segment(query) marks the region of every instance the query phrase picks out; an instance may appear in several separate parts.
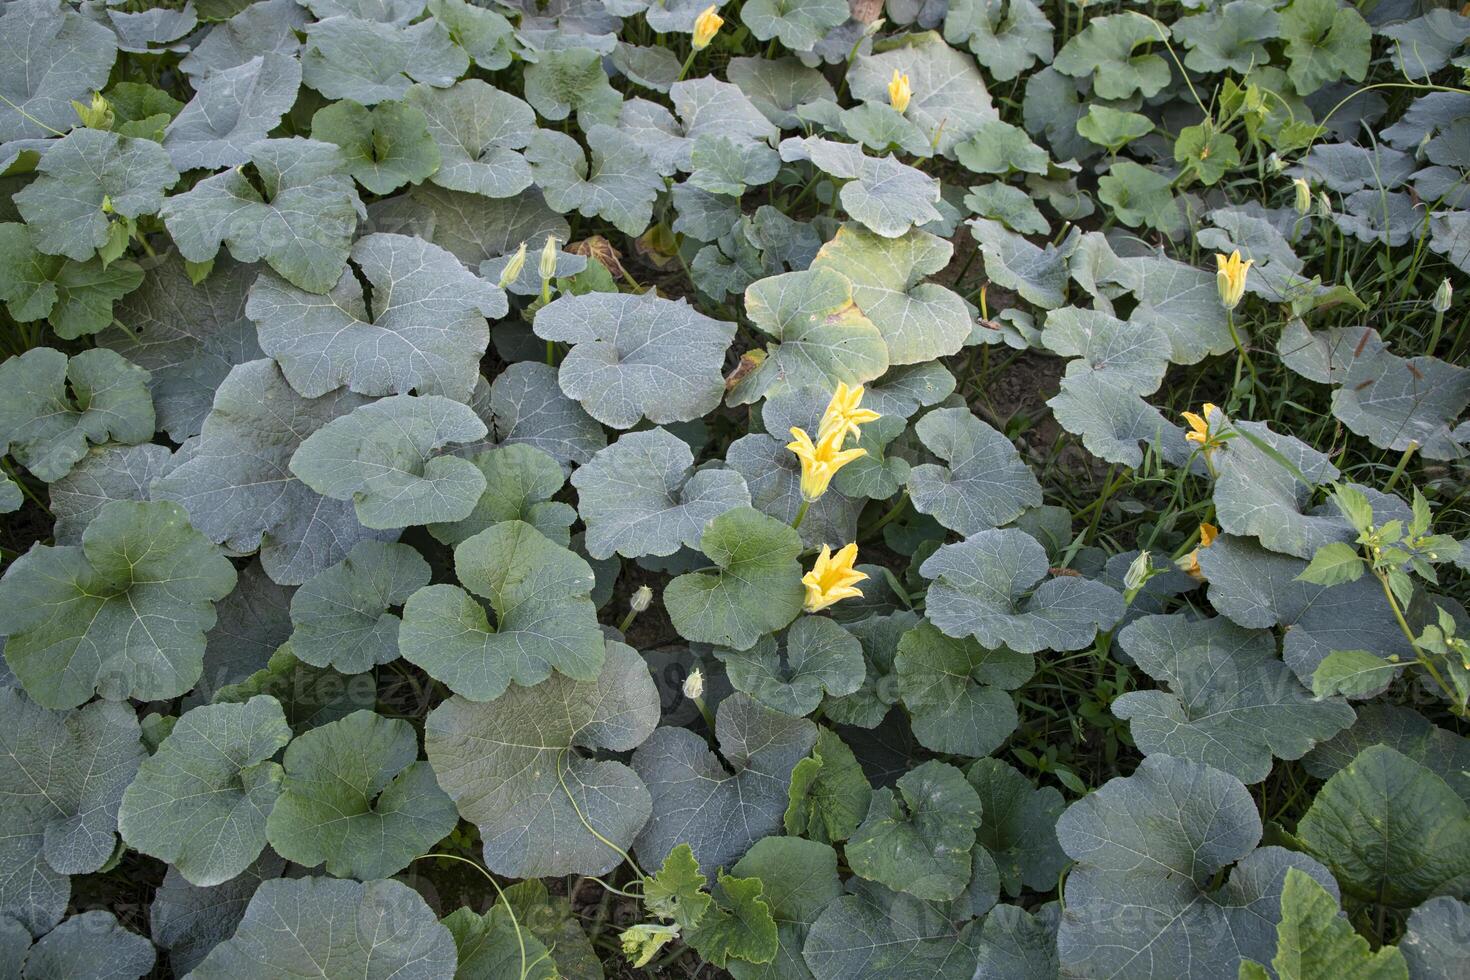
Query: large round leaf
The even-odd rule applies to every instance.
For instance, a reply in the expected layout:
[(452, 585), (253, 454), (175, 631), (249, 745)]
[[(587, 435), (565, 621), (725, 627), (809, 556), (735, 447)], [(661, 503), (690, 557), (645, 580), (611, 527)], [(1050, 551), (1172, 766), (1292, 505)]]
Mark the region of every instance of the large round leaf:
[[(480, 702), (498, 698), (512, 681), (526, 687), (541, 683), (555, 670), (574, 678), (590, 682), (602, 670), (604, 642), (590, 594), (596, 579), (585, 560), (549, 540), (525, 522), (503, 521), (463, 541), (455, 548), (455, 569), (464, 589), (451, 585), (431, 585), (411, 595), (405, 605), (399, 640), (402, 655), (463, 696)], [(497, 618), (492, 626), (477, 595), (488, 600)]]
[(196, 980), (275, 980), (283, 976), (353, 977), (362, 980), (440, 980), (454, 973), (457, 957), (453, 938), (421, 897), (407, 885), (391, 880), (360, 882), (317, 877), (266, 881), (256, 890), (233, 936), (218, 946), (191, 975)]
[(345, 559), (304, 583), (291, 599), (292, 652), (303, 661), (316, 667), (331, 667), (348, 674), (362, 672), (397, 658), (400, 617), (388, 610), (402, 605), (414, 592), (430, 583), (430, 566), (410, 545), (364, 541), (355, 546)]
[(1314, 699), (1276, 654), (1276, 640), (1269, 632), (1245, 630), (1222, 618), (1196, 620), (1179, 614), (1146, 616), (1134, 621), (1119, 633), (1119, 645), (1145, 673), (1170, 686), (1168, 691), (1133, 691), (1113, 701), (1114, 714), (1131, 722), (1132, 736), (1144, 754), (1163, 753), (1212, 765), (1248, 783), (1258, 782), (1271, 773), (1272, 757), (1298, 759), (1317, 743), (1330, 738), (1354, 721), (1354, 711), (1341, 699)]
[(627, 433), (575, 472), (571, 481), (578, 491), (580, 515), (587, 525), (587, 551), (593, 558), (606, 558), (615, 553), (630, 557), (671, 555), (682, 547), (697, 547), (701, 533), (710, 521), (733, 508), (750, 505), (750, 496), (742, 476), (732, 470), (713, 468), (694, 472), (694, 455), (687, 443), (661, 428), (649, 431)]
[(114, 853), (118, 807), (144, 756), (138, 724), (130, 707), (110, 702), (96, 702), (76, 711), (50, 711), (38, 706), (19, 691), (0, 687), (0, 714), (7, 722), (0, 729), (0, 816), (6, 829), (0, 840), (0, 913), (17, 918), (33, 933), (46, 932), (62, 918), (70, 892), (68, 875), (98, 871)]
[(437, 785), (430, 763), (418, 760), (418, 736), (407, 721), (385, 718), (370, 711), (359, 711), (299, 736), (287, 748), (279, 797), (266, 822), (266, 833), (273, 849), (284, 858), (310, 868), (323, 863), (331, 875), (369, 879), (395, 874), (452, 830), (456, 821), (452, 802)]
[(633, 766), (653, 797), (653, 816), (637, 840), (636, 851), (645, 866), (660, 863), (678, 844), (688, 843), (705, 875), (734, 862), (758, 839), (780, 831), (787, 802), (787, 788), (794, 766), (813, 749), (818, 733), (814, 723), (763, 707), (740, 692), (723, 699), (717, 710), (715, 727), (720, 752), (717, 756), (700, 736), (685, 728), (660, 727), (633, 755)]
[(1034, 657), (1004, 648), (988, 649), (969, 637), (956, 639), (945, 635), (929, 622), (923, 622), (902, 635), (894, 662), (899, 692), (910, 712), (914, 734), (921, 744), (935, 751), (977, 757), (989, 754), (1010, 735), (1019, 721), (1010, 692), (1025, 683), (1035, 671)]
[(280, 793), (281, 766), (268, 760), (292, 738), (279, 701), (260, 695), (243, 704), (202, 705), (185, 713), (152, 756), (146, 759), (124, 796), (117, 823), (128, 846), (171, 863), (191, 884), (202, 887), (219, 885), (239, 875), (258, 857), (266, 836), (266, 818)]
[(182, 452), (173, 471), (153, 485), (156, 498), (179, 501), (188, 511), (192, 522), (210, 539), (223, 544), (234, 554), (249, 554), (259, 549), (265, 570), (275, 582), (293, 586), (337, 562), (359, 541), (376, 535), (359, 524), (351, 501), (325, 499), (296, 478), (287, 466), (301, 442), (328, 422), (367, 402), (343, 389), (317, 399), (304, 399), (288, 384), (273, 361), (262, 359), (235, 366), (222, 382), (199, 438), (187, 454)]
[(736, 508), (721, 515), (706, 525), (699, 547), (718, 569), (714, 572), (692, 572), (677, 577), (664, 589), (664, 602), (675, 628), (688, 640), (725, 646), (735, 650), (749, 649), (763, 635), (786, 626), (800, 612), (804, 597), (798, 556), (803, 548), (796, 530), (751, 508)]
[(623, 855), (600, 838), (627, 849), (650, 815), (649, 793), (637, 775), (621, 762), (595, 760), (589, 754), (601, 750), (626, 751), (641, 745), (659, 722), (659, 696), (642, 658), (628, 646), (610, 641), (600, 673), (581, 681), (558, 674), (532, 687), (512, 687), (494, 701), (479, 703), (456, 696), (435, 709), (426, 721), (426, 748), (439, 782), (454, 799), (463, 817), (480, 826), (486, 864), (494, 872), (515, 877), (604, 873), (621, 863)]
[(975, 843), (975, 831), (981, 821), (981, 800), (958, 769), (938, 761), (928, 761), (897, 779), (896, 790), (886, 787), (875, 789), (867, 816), (847, 844), (846, 852), (854, 874), (929, 901), (957, 898), (971, 880), (971, 852)]
[[(1256, 847), (1263, 831), (1248, 790), (1235, 778), (1211, 767), (1167, 756), (1146, 758), (1132, 776), (1114, 779), (1067, 809), (1056, 828), (1063, 849), (1077, 863), (1065, 882), (1066, 905), (1057, 941), (1064, 973), (1084, 975), (1234, 980), (1242, 958), (1269, 963), (1276, 950), (1276, 926), (1281, 917), (1281, 892), (1288, 868), (1303, 869), (1336, 896), (1336, 885), (1328, 871), (1311, 858), (1277, 847)], [(1234, 864), (1223, 884), (1213, 888), (1215, 877)]]
[(911, 469), (908, 488), (916, 510), (934, 516), (943, 526), (967, 535), (994, 528), (1013, 520), (1025, 510), (1042, 504), (1042, 489), (1009, 440), (964, 408), (943, 408), (926, 414), (914, 429), (925, 445), (948, 465), (924, 464)]
[(594, 292), (560, 297), (539, 311), (533, 324), (537, 336), (574, 345), (560, 366), (560, 387), (599, 421), (618, 429), (632, 428), (642, 417), (657, 424), (697, 419), (717, 407), (724, 390), (723, 368), (725, 353), (735, 333), (735, 325), (706, 317), (686, 302), (661, 299), (651, 291), (642, 295)]
[(470, 513), (485, 488), (485, 477), (471, 462), (437, 452), (447, 445), (478, 439), (487, 433), (487, 426), (468, 406), (438, 395), (397, 395), (364, 405), (326, 424), (306, 438), (291, 457), (290, 470), (310, 488), (333, 500), (352, 501), (358, 518), (367, 528), (388, 529), (462, 519)]
[[(317, 295), (267, 273), (252, 287), (246, 313), (258, 324), (261, 348), (278, 362), (294, 389), (313, 399), (344, 385), (354, 391), (370, 395), (402, 394), (412, 390), (422, 395), (443, 395), (461, 401), (469, 399), (477, 378), (477, 363), (490, 340), (486, 319), (503, 316), (509, 307), (503, 290), (471, 273), (449, 252), (419, 238), (375, 232), (354, 242), (351, 257), (354, 268), (345, 269), (329, 295)], [(356, 269), (372, 287), (371, 307)]]
[(80, 546), (37, 546), (12, 564), (0, 584), (0, 632), (9, 635), (4, 655), (29, 694), (46, 707), (78, 706), (97, 693), (113, 701), (133, 697), (150, 700), (174, 698), (192, 688), (202, 673), (206, 632), (216, 624), (215, 603), (229, 594), (236, 584), (236, 570), (217, 548), (191, 526), (184, 509), (171, 502), (112, 501), (102, 508), (83, 534)]
[(1048, 572), (1047, 556), (1041, 545), (1026, 532), (1014, 528), (983, 531), (959, 543), (943, 546), (921, 564), (920, 573), (931, 581), (926, 609), (929, 619), (947, 635), (958, 637), (972, 635), (987, 647), (1007, 646), (1021, 653), (1034, 653), (1045, 649), (1078, 650), (1090, 644), (1099, 629), (1110, 629), (1123, 616), (1122, 596), (1104, 584), (1075, 576), (1060, 576), (1043, 581)]
[(724, 662), (731, 684), (765, 706), (799, 717), (809, 714), (821, 703), (824, 693), (834, 696), (848, 695), (858, 690), (864, 680), (864, 664), (860, 642), (830, 618), (805, 616), (796, 620), (779, 641), (772, 635), (763, 636), (750, 650), (738, 651), (716, 647), (715, 654)]

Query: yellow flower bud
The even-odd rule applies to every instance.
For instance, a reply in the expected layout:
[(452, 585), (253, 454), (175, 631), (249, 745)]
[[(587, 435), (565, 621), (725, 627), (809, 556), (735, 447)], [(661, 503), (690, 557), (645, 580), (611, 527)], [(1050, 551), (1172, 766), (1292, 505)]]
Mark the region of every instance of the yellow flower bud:
[(888, 85), (888, 95), (891, 106), (899, 113), (905, 112), (911, 100), (912, 94), (908, 73), (900, 73), (896, 68)]
[(1217, 266), (1217, 285), (1222, 305), (1228, 310), (1233, 310), (1242, 300), (1245, 289), (1247, 273), (1254, 260), (1242, 260), (1237, 249), (1227, 257), (1221, 254), (1216, 254)]
[(708, 46), (723, 25), (724, 19), (717, 14), (717, 5), (712, 4), (700, 13), (695, 22), (693, 36), (693, 48), (697, 51), (702, 50)]
[(555, 236), (549, 235), (540, 254), (538, 269), (539, 275), (543, 282), (555, 277), (559, 250), (559, 244)]

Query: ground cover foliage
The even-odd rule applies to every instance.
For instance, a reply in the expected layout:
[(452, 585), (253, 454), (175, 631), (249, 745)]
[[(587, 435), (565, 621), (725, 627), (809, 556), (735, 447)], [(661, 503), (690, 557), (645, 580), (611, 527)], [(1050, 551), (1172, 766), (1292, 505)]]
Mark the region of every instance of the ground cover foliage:
[(0, 977), (905, 978), (1452, 978), (1470, 973), (1469, 469), (1470, 337), (1460, 303), (1470, 271), (1470, 16), (1420, 0), (1196, 0), (1150, 4), (1017, 0), (404, 0), (7, 0), (0, 9), (0, 512), (0, 747)]

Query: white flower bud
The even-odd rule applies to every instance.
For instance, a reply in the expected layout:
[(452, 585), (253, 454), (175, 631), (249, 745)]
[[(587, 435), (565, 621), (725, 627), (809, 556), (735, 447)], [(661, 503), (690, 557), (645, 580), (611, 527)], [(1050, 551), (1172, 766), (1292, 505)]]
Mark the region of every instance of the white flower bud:
[(1133, 594), (1144, 585), (1150, 576), (1150, 555), (1149, 551), (1143, 551), (1131, 563), (1124, 577), (1125, 590)]
[(1452, 286), (1449, 279), (1445, 278), (1441, 282), (1434, 295), (1432, 302), (1432, 307), (1436, 313), (1443, 313), (1449, 310), (1452, 298)]
[(1300, 215), (1305, 216), (1310, 212), (1312, 204), (1312, 197), (1309, 183), (1304, 178), (1296, 178), (1293, 182), (1295, 197), (1294, 204), (1296, 212)]
[(548, 236), (539, 258), (539, 277), (544, 281), (552, 279), (556, 273), (559, 244), (555, 236)]
[(682, 689), (685, 697), (692, 700), (702, 697), (704, 690), (704, 678), (701, 670), (696, 669), (684, 680)]
[(500, 275), (498, 284), (502, 289), (506, 289), (519, 278), (525, 266), (527, 255), (527, 244), (523, 241), (516, 252), (507, 264)]
[(1326, 191), (1321, 191), (1318, 197), (1318, 216), (1325, 219), (1331, 219), (1333, 213), (1332, 202)]
[(641, 613), (647, 610), (650, 606), (653, 594), (651, 587), (647, 585), (644, 585), (639, 587), (631, 597), (629, 603), (631, 610), (636, 613)]

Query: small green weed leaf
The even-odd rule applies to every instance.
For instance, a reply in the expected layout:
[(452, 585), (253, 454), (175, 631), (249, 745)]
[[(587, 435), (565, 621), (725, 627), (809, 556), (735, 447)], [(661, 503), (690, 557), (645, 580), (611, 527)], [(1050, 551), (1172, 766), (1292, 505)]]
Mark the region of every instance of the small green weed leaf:
[(726, 968), (733, 959), (758, 964), (773, 961), (778, 948), (777, 928), (769, 906), (762, 898), (764, 886), (760, 877), (738, 878), (719, 871), (715, 890), (721, 899), (685, 935), (686, 942), (697, 951), (704, 960), (720, 968)]
[(1277, 928), (1278, 950), (1271, 963), (1282, 980), (1408, 980), (1409, 972), (1403, 956), (1395, 946), (1385, 946), (1371, 952), (1367, 940), (1357, 934), (1350, 922), (1341, 915), (1336, 899), (1312, 877), (1299, 869), (1291, 868), (1287, 872), (1281, 898), (1282, 919)]
[(114, 321), (114, 302), (138, 288), (144, 279), (143, 269), (129, 259), (118, 259), (106, 264), (98, 256), (79, 263), (61, 256), (45, 254), (37, 248), (32, 230), (22, 223), (0, 223), (0, 294), (11, 317), (22, 323), (49, 319), (50, 327), (60, 338), (69, 340), (103, 330)]
[(666, 856), (659, 871), (652, 876), (643, 879), (643, 901), (649, 912), (661, 918), (672, 921), (685, 930), (694, 927), (709, 909), (713, 900), (705, 890), (707, 879), (699, 870), (699, 866), (688, 844), (679, 844)]
[(842, 894), (835, 852), (828, 845), (793, 837), (770, 836), (759, 841), (732, 867), (732, 874), (760, 880), (763, 886), (760, 898), (767, 906), (776, 926), (778, 947), (771, 962), (759, 967), (746, 962), (733, 961), (727, 967), (738, 980), (752, 980), (805, 975), (806, 967), (801, 955), (811, 926), (823, 909)]

